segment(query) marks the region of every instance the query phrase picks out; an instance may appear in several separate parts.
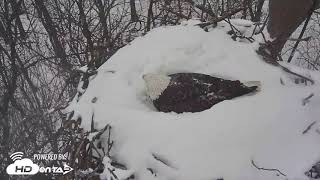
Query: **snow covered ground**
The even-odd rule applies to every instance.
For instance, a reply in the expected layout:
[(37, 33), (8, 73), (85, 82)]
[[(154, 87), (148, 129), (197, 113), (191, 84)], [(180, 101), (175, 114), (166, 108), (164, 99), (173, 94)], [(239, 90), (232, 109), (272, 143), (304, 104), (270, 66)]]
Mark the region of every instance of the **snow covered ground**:
[[(283, 65), (288, 67), (315, 80), (315, 85), (309, 85), (295, 84), (292, 76), (277, 68), (263, 62), (255, 52), (258, 43), (243, 43), (234, 41), (226, 34), (227, 28), (220, 26), (207, 32), (192, 24), (195, 22), (178, 26), (156, 28), (143, 37), (139, 37), (129, 45), (121, 49), (98, 70), (98, 74), (90, 83), (88, 88), (81, 98), (78, 103), (73, 104), (67, 109), (75, 111), (74, 118), (82, 117), (82, 125), (86, 130), (90, 130), (91, 118), (94, 113), (95, 128), (103, 128), (107, 123), (112, 126), (112, 137), (115, 142), (111, 155), (118, 161), (124, 164), (135, 174), (135, 178), (141, 180), (161, 179), (166, 180), (211, 180), (221, 178), (228, 180), (251, 180), (289, 179), (298, 180), (309, 179), (303, 174), (315, 163), (320, 160), (320, 134), (316, 132), (320, 122), (320, 73), (309, 71), (283, 63)], [(145, 94), (145, 87), (142, 75), (146, 73), (167, 73), (192, 72), (208, 74), (229, 79), (237, 79), (243, 81), (261, 81), (262, 85), (261, 91), (255, 94), (221, 102), (210, 109), (199, 113), (185, 113), (181, 114), (157, 112)], [(279, 169), (286, 177), (277, 172), (259, 170), (253, 166), (252, 161), (259, 167)], [(303, 99), (312, 93), (315, 93), (308, 104), (303, 105)], [(306, 134), (302, 133), (313, 121), (318, 121)], [(156, 175), (152, 174), (147, 168), (151, 168)], [(91, 100), (97, 98), (96, 102)], [(156, 159), (161, 159), (164, 163)]]

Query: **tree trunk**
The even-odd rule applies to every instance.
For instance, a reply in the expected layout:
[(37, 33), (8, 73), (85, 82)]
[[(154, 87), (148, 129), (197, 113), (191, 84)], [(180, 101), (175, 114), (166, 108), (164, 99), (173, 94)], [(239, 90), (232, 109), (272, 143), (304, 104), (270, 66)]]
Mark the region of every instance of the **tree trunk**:
[(269, 0), (269, 17), (270, 19), (267, 26), (267, 29), (271, 38), (273, 39), (272, 41), (267, 43), (263, 48), (265, 53), (267, 52), (271, 59), (275, 61), (278, 57), (287, 40), (291, 35), (308, 16), (312, 11), (315, 5), (313, 0)]
[(147, 19), (146, 28), (146, 32), (150, 31), (151, 27), (151, 22), (153, 18), (153, 8), (152, 10), (153, 6), (153, 0), (150, 0), (149, 5)]
[(253, 21), (255, 22), (259, 22), (261, 20), (262, 10), (265, 0), (258, 0), (256, 10)]
[(35, 6), (38, 13), (40, 19), (43, 25), (47, 32), (51, 43), (55, 53), (57, 57), (59, 57), (61, 61), (61, 67), (68, 71), (71, 71), (72, 68), (70, 63), (67, 61), (66, 57), (66, 53), (58, 37), (58, 35), (57, 30), (52, 18), (49, 13), (49, 11), (42, 0), (35, 0)]
[(139, 18), (137, 14), (135, 3), (135, 0), (130, 0), (130, 4), (131, 14), (131, 21), (134, 22), (139, 22)]

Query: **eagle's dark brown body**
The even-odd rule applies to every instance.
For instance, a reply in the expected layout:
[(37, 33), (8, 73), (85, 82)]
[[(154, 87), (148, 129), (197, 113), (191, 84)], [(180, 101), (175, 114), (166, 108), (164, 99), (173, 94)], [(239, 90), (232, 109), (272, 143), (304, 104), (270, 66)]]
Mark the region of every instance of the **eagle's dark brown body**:
[(169, 85), (167, 87), (157, 99), (153, 100), (153, 104), (159, 111), (166, 112), (174, 112), (178, 113), (187, 112), (199, 112), (211, 108), (213, 105), (225, 100), (231, 99), (242, 95), (247, 94), (256, 90), (257, 86), (248, 87), (243, 84), (238, 80), (234, 81), (213, 77), (209, 75), (194, 73), (179, 73), (168, 75), (171, 77)]

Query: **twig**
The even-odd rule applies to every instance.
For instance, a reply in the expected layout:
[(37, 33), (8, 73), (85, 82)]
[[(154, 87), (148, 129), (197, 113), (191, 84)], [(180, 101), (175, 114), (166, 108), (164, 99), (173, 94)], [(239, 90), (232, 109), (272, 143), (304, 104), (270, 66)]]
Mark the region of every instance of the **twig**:
[(75, 158), (78, 157), (79, 154), (84, 143), (85, 143), (86, 139), (82, 139), (82, 140), (76, 151), (76, 152), (74, 156)]
[(114, 172), (113, 171), (113, 170), (108, 167), (107, 169), (109, 170), (109, 171), (113, 176), (115, 178), (118, 180), (118, 178)]
[(313, 37), (309, 36), (305, 38), (289, 38), (286, 40), (293, 41), (301, 41), (299, 42), (304, 41), (308, 41)]
[(100, 137), (110, 126), (108, 123), (104, 128), (99, 131), (92, 139), (92, 141), (93, 143), (96, 139), (100, 138)]
[[(309, 20), (310, 20), (313, 13), (312, 9), (309, 13), (304, 25), (302, 30), (300, 34), (298, 39), (302, 39), (303, 36), (309, 22)], [(300, 42), (301, 41), (297, 41), (294, 46), (293, 50), (292, 50), (287, 62), (290, 63), (298, 46)], [(313, 8), (315, 5), (315, 0), (314, 3)]]
[(167, 7), (164, 7), (163, 9), (179, 17), (187, 20), (190, 19), (190, 18), (185, 15), (181, 13), (176, 12)]
[(257, 54), (259, 54), (265, 62), (269, 64), (274, 66), (279, 67), (284, 71), (290, 74), (294, 75), (303, 79), (307, 81), (311, 82), (312, 86), (315, 83), (313, 79), (304, 76), (292, 71), (289, 69), (283, 66), (278, 62), (276, 58), (273, 57), (270, 53), (268, 46), (270, 46), (269, 41), (265, 41), (267, 42), (264, 44), (260, 44), (260, 46), (258, 50), (256, 50)]
[(151, 174), (155, 176), (157, 176), (156, 172), (151, 168), (145, 168), (149, 171), (150, 171)]
[(167, 166), (174, 169), (178, 169), (177, 168), (172, 166), (172, 164), (162, 157), (158, 157), (160, 156), (153, 153), (152, 154), (153, 158), (158, 161)]
[(232, 11), (231, 11), (228, 13), (220, 17), (218, 17), (212, 21), (208, 22), (207, 22), (196, 24), (196, 26), (198, 26), (202, 28), (212, 24), (215, 24), (226, 19), (226, 18), (230, 17), (235, 14), (243, 10), (245, 8), (238, 8), (240, 9), (236, 9)]
[(302, 133), (302, 134), (306, 134), (312, 127), (315, 123), (316, 125), (316, 121), (312, 122)]
[[(254, 42), (254, 39), (251, 37), (247, 37), (243, 35), (242, 34), (235, 26), (231, 23), (230, 18), (226, 18), (228, 19), (223, 21), (227, 22), (230, 26), (231, 30), (232, 31), (234, 36), (232, 36), (232, 38), (236, 37), (234, 38), (238, 37), (242, 39), (246, 39), (250, 42), (252, 42), (250, 43)], [(238, 36), (236, 33), (237, 31), (239, 34)], [(234, 40), (236, 40), (235, 38)]]
[(211, 8), (206, 8), (205, 6), (197, 4), (192, 0), (186, 0), (186, 2), (187, 2), (191, 5), (199, 9), (203, 12), (207, 13), (209, 15), (214, 18), (217, 18), (217, 15), (213, 12)]
[(108, 143), (107, 147), (108, 145), (107, 149), (108, 147), (107, 152), (107, 156), (110, 157), (110, 152), (114, 142), (112, 141), (111, 140), (111, 126), (109, 126), (109, 131), (107, 143), (108, 141)]
[(252, 159), (251, 161), (252, 165), (257, 169), (260, 170), (269, 171), (273, 171), (277, 172), (283, 176), (285, 176), (287, 175), (283, 173), (279, 170), (274, 168), (269, 169), (269, 168), (258, 167)]
[[(269, 14), (268, 14), (264, 21), (263, 25), (262, 26), (259, 31), (255, 33), (255, 35), (260, 34), (261, 33), (265, 41), (265, 35), (264, 37), (263, 31), (265, 28), (267, 24), (269, 18)], [(254, 33), (254, 31), (252, 32)]]
[(91, 122), (91, 132), (94, 132), (95, 131), (94, 124), (94, 112), (92, 113)]
[(312, 92), (311, 94), (302, 100), (302, 102), (303, 106), (310, 102), (310, 100), (314, 95)]
[(292, 74), (306, 80), (307, 81), (311, 82), (311, 84), (314, 84), (315, 83), (314, 80), (311, 79), (295, 72), (294, 72), (278, 63), (279, 62), (276, 62), (279, 67), (281, 67), (281, 69), (288, 73)]

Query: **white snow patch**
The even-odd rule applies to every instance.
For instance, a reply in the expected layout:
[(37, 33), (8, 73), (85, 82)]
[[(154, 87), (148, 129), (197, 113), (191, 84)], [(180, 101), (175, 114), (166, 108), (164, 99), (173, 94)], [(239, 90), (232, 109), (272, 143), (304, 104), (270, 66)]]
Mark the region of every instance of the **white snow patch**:
[(102, 174), (100, 174), (100, 179), (103, 180), (111, 180), (115, 179), (120, 180), (125, 180), (129, 179), (129, 177), (133, 175), (134, 172), (131, 170), (125, 170), (113, 167), (111, 164), (111, 160), (108, 156), (104, 157), (103, 162), (104, 166), (104, 170)]
[(88, 71), (88, 68), (86, 64), (85, 66), (80, 67), (79, 66), (78, 71), (85, 73)]
[[(319, 73), (305, 70), (316, 82), (314, 86), (295, 85), (285, 72), (262, 61), (255, 52), (258, 43), (248, 44), (233, 41), (226, 33), (226, 28), (216, 28), (209, 32), (205, 32), (198, 26), (177, 26), (156, 28), (145, 36), (136, 39), (129, 45), (121, 49), (98, 70), (98, 74), (91, 82), (78, 103), (74, 104), (69, 108), (74, 110), (77, 117), (82, 116), (82, 125), (86, 130), (90, 130), (92, 114), (94, 112), (95, 128), (102, 128), (108, 123), (113, 127), (112, 136), (115, 142), (112, 153), (113, 157), (122, 162), (134, 173), (136, 178), (140, 180), (167, 179), (184, 180), (188, 179), (207, 180), (221, 177), (230, 180), (307, 179), (304, 174), (320, 157), (320, 136), (315, 131), (316, 127), (303, 135), (302, 133), (308, 125), (314, 121), (319, 121), (320, 98)], [(199, 113), (186, 113), (180, 114), (156, 112), (151, 103), (147, 101), (142, 75), (148, 73), (171, 74), (169, 73), (191, 72), (208, 74), (229, 79), (236, 79), (243, 82), (250, 81), (261, 81), (261, 91), (254, 95), (240, 97), (219, 103), (207, 110)], [(279, 176), (274, 172), (257, 170), (251, 163), (251, 159), (260, 167), (269, 168), (277, 168), (288, 177)], [(302, 99), (310, 93), (315, 94), (306, 106), (302, 106)], [(154, 158), (153, 154), (161, 155), (158, 158), (166, 160), (167, 165)], [(100, 100), (95, 103), (90, 102), (95, 96)], [(157, 176), (151, 173), (148, 168), (153, 169)], [(113, 69), (116, 73), (105, 73)], [(285, 84), (280, 84), (280, 77)]]
[(231, 19), (230, 22), (234, 25), (238, 26), (251, 27), (253, 24), (253, 22), (249, 20), (243, 19)]

